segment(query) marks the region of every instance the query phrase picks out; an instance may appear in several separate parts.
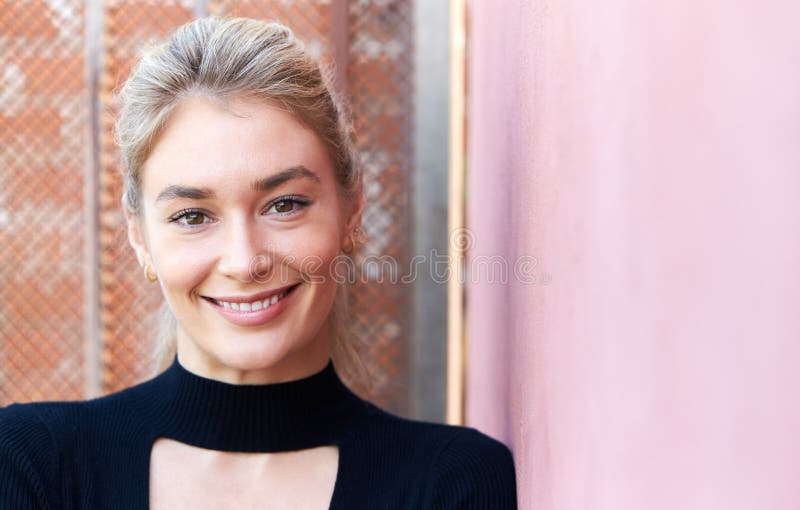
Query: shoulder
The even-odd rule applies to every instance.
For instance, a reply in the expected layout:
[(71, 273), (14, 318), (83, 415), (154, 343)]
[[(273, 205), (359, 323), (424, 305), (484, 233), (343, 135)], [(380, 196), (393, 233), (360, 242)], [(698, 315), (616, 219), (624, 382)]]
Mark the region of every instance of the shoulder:
[(61, 449), (68, 448), (72, 441), (92, 432), (105, 421), (104, 418), (118, 414), (113, 403), (113, 395), (90, 400), (58, 401), (47, 401), (23, 403), (16, 403), (0, 408), (0, 436), (5, 442), (14, 441), (21, 446), (34, 442), (42, 446), (46, 446), (43, 442), (46, 438), (52, 447)]
[(60, 503), (62, 467), (63, 462), (74, 463), (76, 458), (86, 451), (108, 447), (108, 428), (112, 421), (136, 424), (129, 407), (131, 391), (124, 390), (104, 397), (87, 400), (16, 403), (0, 408), (0, 508), (58, 508)]
[(54, 508), (58, 490), (57, 486), (58, 472), (58, 450), (51, 430), (43, 416), (47, 415), (52, 405), (43, 403), (29, 403), (25, 404), (13, 404), (0, 409), (0, 508)]
[(378, 410), (377, 412), (386, 423), (382, 431), (395, 429), (383, 437), (391, 440), (392, 448), (417, 458), (416, 467), (425, 466), (425, 479), (424, 508), (447, 509), (451, 508), (478, 509), (488, 508), (500, 510), (516, 509), (516, 477), (512, 451), (503, 443), (472, 427), (453, 425), (406, 419)]
[(46, 422), (52, 411), (60, 403), (16, 403), (0, 408), (0, 448), (6, 454), (14, 454), (26, 452), (30, 447), (34, 447), (38, 451), (45, 451), (54, 447), (54, 438), (50, 427)]
[(449, 439), (439, 450), (432, 465), (428, 498), (430, 502), (429, 508), (516, 509), (516, 478), (513, 456), (509, 448), (501, 442), (471, 427), (452, 426)]

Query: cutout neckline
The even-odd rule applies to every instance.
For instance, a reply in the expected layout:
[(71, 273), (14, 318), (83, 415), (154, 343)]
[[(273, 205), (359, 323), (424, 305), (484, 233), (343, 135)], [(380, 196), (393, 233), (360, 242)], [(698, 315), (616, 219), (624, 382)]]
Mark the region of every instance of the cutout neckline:
[(233, 384), (204, 377), (190, 371), (180, 364), (176, 355), (168, 369), (147, 383), (157, 387), (147, 395), (157, 398), (156, 405), (148, 406), (153, 415), (146, 421), (151, 425), (152, 438), (164, 437), (190, 445), (211, 450), (238, 452), (282, 452), (338, 444), (347, 432), (347, 426), (365, 407), (365, 403), (349, 390), (340, 379), (330, 358), (323, 370), (303, 378), (286, 382), (250, 385)]

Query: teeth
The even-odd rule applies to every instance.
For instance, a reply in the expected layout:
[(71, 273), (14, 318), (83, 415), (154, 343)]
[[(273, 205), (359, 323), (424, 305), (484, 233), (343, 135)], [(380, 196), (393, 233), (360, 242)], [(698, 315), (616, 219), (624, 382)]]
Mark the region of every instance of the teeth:
[(286, 292), (281, 293), (260, 301), (256, 301), (248, 303), (234, 303), (216, 300), (215, 302), (227, 309), (230, 309), (238, 311), (255, 311), (266, 308), (273, 305), (286, 296)]

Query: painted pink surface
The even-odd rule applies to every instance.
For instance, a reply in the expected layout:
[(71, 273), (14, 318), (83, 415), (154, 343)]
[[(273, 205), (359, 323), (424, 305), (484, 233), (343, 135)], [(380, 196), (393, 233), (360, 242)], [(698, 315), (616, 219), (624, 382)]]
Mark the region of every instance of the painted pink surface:
[[(501, 3), (471, 1), (469, 42), (468, 225), (474, 237), (467, 269), (488, 265), (478, 257), (504, 256), (510, 271), (507, 283), (468, 282), (468, 352), (467, 423), (506, 441), (515, 453), (521, 508), (541, 510), (742, 509), (795, 510), (800, 503), (800, 120), (800, 5), (796, 2), (638, 1), (518, 0)], [(522, 283), (512, 266), (522, 256), (536, 257), (535, 284)]]

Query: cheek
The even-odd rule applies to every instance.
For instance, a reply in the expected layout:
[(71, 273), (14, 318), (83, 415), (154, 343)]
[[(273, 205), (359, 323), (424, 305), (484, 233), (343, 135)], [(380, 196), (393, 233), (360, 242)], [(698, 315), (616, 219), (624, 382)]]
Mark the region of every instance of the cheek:
[(162, 282), (165, 292), (172, 294), (178, 294), (187, 293), (200, 284), (205, 278), (208, 272), (207, 265), (203, 261), (196, 258), (179, 257), (175, 252), (165, 255), (160, 262), (160, 270), (163, 275), (160, 279)]
[[(318, 277), (328, 276), (329, 269), (340, 253), (340, 244), (338, 236), (335, 230), (321, 230), (317, 232), (300, 235), (289, 244), (290, 248), (287, 252), (293, 262), (289, 264), (302, 274)], [(316, 279), (314, 283), (321, 283)]]
[(152, 247), (154, 260), (158, 269), (160, 282), (166, 296), (186, 295), (208, 277), (209, 273), (213, 268), (213, 251), (194, 242), (176, 242), (173, 238), (168, 241), (158, 239), (153, 239)]

